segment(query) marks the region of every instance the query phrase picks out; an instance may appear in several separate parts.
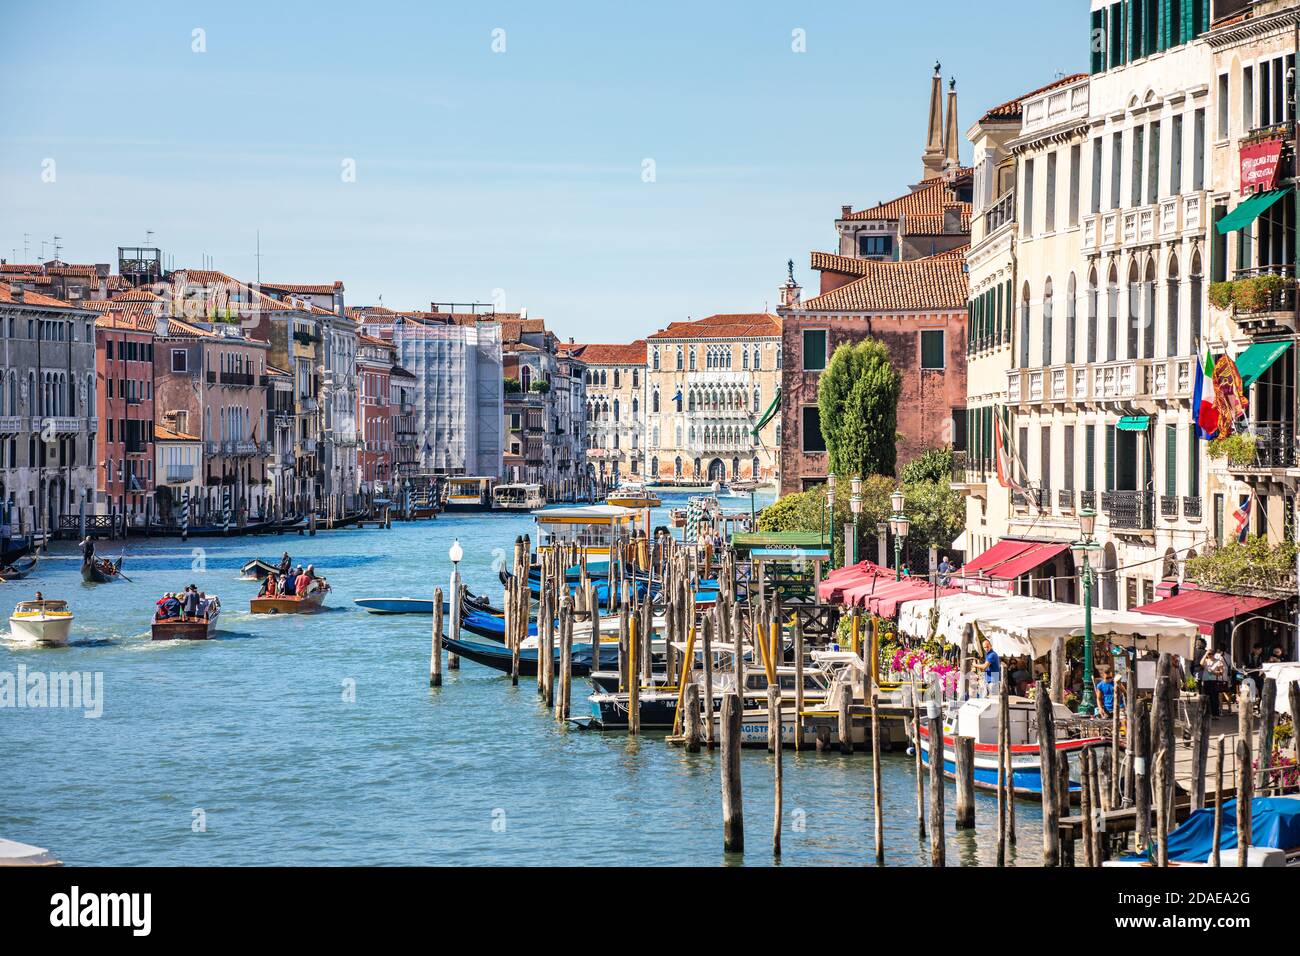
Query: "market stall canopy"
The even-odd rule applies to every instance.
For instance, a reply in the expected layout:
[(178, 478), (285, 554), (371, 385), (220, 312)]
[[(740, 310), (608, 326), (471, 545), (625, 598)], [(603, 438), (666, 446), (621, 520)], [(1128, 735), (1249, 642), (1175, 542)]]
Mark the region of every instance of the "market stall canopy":
[(1208, 590), (1190, 589), (1171, 597), (1134, 608), (1138, 613), (1178, 618), (1197, 624), (1202, 634), (1212, 635), (1215, 625), (1236, 616), (1249, 614), (1279, 602), (1279, 598), (1247, 596)]
[[(1288, 688), (1290, 684), (1300, 684), (1300, 662), (1285, 662), (1281, 663), (1265, 663), (1262, 669), (1265, 678), (1272, 678), (1276, 682), (1278, 707), (1285, 709), (1290, 705), (1284, 703), (1288, 698)], [(1300, 725), (1300, 714), (1292, 714), (1294, 725)]]
[[(958, 643), (967, 625), (974, 626), (979, 637), (990, 639), (995, 651), (1004, 656), (1027, 655), (1035, 659), (1048, 655), (1057, 639), (1084, 635), (1084, 614), (1081, 606), (1025, 597), (966, 593), (903, 603), (899, 612), (899, 632), (923, 640), (937, 634), (950, 643)], [(1091, 615), (1094, 639), (1128, 648), (1191, 655), (1197, 633), (1195, 625), (1176, 618), (1094, 608)]]
[(1069, 549), (1069, 542), (1038, 542), (1007, 539), (999, 542), (983, 553), (965, 564), (955, 576), (965, 580), (992, 579), (1002, 581), (1009, 581), (1029, 572)]
[[(858, 606), (881, 617), (892, 618), (897, 614), (899, 605), (904, 602), (917, 600), (935, 594), (935, 586), (921, 579), (904, 579), (898, 582), (890, 579), (878, 578), (844, 590), (843, 601), (846, 606)], [(941, 595), (951, 595), (961, 593), (956, 588), (940, 588), (937, 592)]]
[(868, 582), (878, 577), (893, 577), (893, 572), (868, 561), (862, 561), (857, 564), (831, 571), (818, 585), (817, 598), (820, 603), (840, 603), (844, 589)]

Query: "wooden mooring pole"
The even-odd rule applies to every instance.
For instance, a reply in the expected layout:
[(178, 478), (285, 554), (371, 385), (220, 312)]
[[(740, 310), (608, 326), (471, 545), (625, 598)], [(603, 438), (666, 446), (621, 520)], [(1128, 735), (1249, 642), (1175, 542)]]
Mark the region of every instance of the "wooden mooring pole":
[[(873, 687), (871, 706), (872, 770), (875, 852), (876, 862), (883, 865), (884, 859), (883, 796), (881, 758), (881, 736), (878, 710), (879, 702), (878, 690)], [(796, 723), (796, 740), (800, 734)]]
[(1036, 690), (1036, 701), (1042, 799), (1043, 835), (1043, 866), (1056, 867), (1060, 862), (1059, 829), (1059, 805), (1057, 793), (1058, 774), (1056, 762), (1055, 727), (1051, 701), (1046, 682), (1040, 680)]
[(955, 809), (955, 828), (960, 829), (970, 829), (975, 827), (974, 748), (975, 741), (973, 737), (957, 735), (954, 739), (955, 747), (956, 804)]
[(442, 642), (443, 620), (443, 593), (440, 586), (434, 589), (433, 602), (433, 613), (432, 642), (430, 668), (430, 687), (440, 687), (442, 683)]
[(782, 733), (783, 713), (781, 691), (778, 682), (768, 685), (769, 738), (775, 737), (775, 745), (773, 750), (774, 778), (773, 855), (779, 858), (781, 853), (783, 802), (783, 748)]
[(723, 696), (721, 716), (721, 750), (722, 802), (724, 837), (724, 848), (726, 852), (743, 853), (744, 843), (743, 809), (740, 762), (741, 732), (741, 702), (738, 693), (729, 692)]

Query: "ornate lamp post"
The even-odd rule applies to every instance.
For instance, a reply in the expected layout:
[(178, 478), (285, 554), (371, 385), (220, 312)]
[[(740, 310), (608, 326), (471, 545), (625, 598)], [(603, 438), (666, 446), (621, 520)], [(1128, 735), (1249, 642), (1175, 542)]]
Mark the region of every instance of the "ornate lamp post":
[[(845, 549), (845, 566), (858, 561), (858, 524), (863, 505), (862, 494), (862, 478), (855, 475), (851, 480), (851, 488), (850, 507), (853, 519), (848, 527)], [(851, 555), (849, 544), (851, 540), (852, 544)]]
[(826, 524), (829, 528), (831, 560), (830, 567), (834, 567), (833, 560), (834, 538), (834, 511), (836, 478), (835, 474), (831, 473), (827, 477), (827, 483), (826, 504), (828, 516), (828, 520)]
[(890, 529), (894, 536), (894, 559), (896, 574), (896, 581), (901, 579), (901, 555), (904, 542), (910, 531), (910, 520), (903, 512), (905, 501), (905, 495), (901, 489), (891, 494), (891, 501), (892, 513), (889, 520)]
[(1084, 661), (1083, 690), (1078, 712), (1089, 717), (1095, 710), (1093, 663), (1093, 640), (1091, 606), (1093, 588), (1095, 579), (1090, 557), (1102, 549), (1094, 537), (1096, 514), (1092, 509), (1083, 509), (1079, 514), (1081, 538), (1070, 546), (1077, 567), (1081, 567), (1081, 579), (1083, 587), (1084, 619)]

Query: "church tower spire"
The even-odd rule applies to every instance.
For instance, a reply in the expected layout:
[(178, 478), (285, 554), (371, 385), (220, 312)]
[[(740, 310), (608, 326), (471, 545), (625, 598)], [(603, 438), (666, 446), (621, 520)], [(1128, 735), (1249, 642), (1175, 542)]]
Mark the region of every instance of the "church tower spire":
[(947, 110), (944, 140), (945, 165), (960, 166), (958, 122), (957, 111), (957, 97), (954, 79), (950, 79), (947, 103)]
[(923, 153), (923, 181), (942, 176), (945, 156), (944, 141), (941, 63), (936, 62), (933, 76), (929, 110), (927, 144)]

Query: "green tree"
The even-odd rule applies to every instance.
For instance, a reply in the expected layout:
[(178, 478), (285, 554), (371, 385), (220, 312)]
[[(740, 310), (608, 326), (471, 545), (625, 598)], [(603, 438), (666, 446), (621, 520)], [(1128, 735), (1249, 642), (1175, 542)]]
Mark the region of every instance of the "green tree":
[(854, 344), (844, 344), (838, 347), (819, 380), (818, 401), (822, 434), (827, 448), (829, 472), (845, 478), (854, 475), (894, 475), (896, 463), (897, 404), (901, 388), (901, 378), (891, 365), (884, 343), (870, 339)]
[(950, 445), (940, 449), (929, 449), (903, 467), (900, 478), (905, 485), (924, 481), (935, 482), (947, 482), (951, 481), (953, 455)]
[(1185, 563), (1185, 576), (1203, 587), (1230, 591), (1249, 590), (1286, 592), (1294, 596), (1296, 589), (1296, 560), (1297, 544), (1285, 540), (1271, 548), (1265, 536), (1251, 536), (1241, 543), (1234, 541), (1196, 557), (1187, 559)]
[[(850, 502), (851, 491), (847, 482), (837, 482), (833, 521), (826, 507), (826, 489), (824, 485), (806, 491), (785, 495), (763, 510), (758, 517), (758, 530), (767, 532), (792, 531), (813, 533), (830, 531), (833, 526), (836, 533), (835, 559), (838, 565), (843, 559), (843, 528), (853, 519)], [(890, 513), (890, 495), (895, 487), (894, 479), (873, 474), (863, 480), (862, 492), (863, 506), (857, 522), (861, 542), (873, 536), (878, 522), (887, 520)]]

